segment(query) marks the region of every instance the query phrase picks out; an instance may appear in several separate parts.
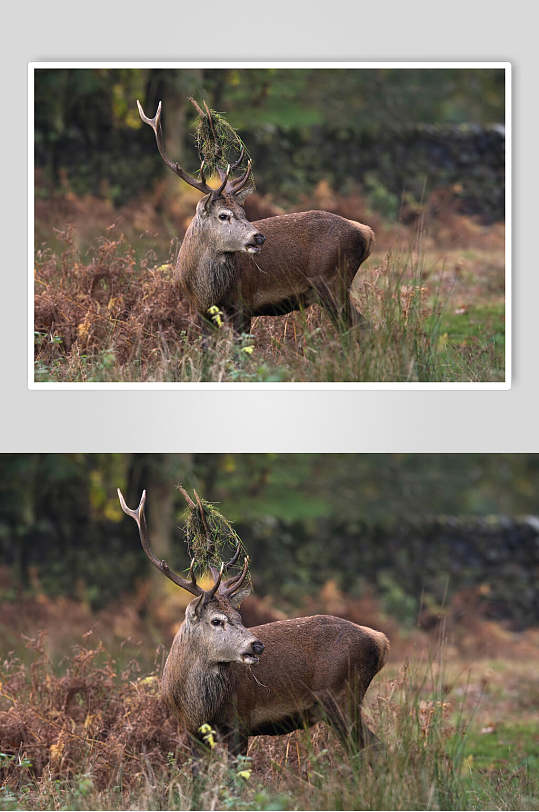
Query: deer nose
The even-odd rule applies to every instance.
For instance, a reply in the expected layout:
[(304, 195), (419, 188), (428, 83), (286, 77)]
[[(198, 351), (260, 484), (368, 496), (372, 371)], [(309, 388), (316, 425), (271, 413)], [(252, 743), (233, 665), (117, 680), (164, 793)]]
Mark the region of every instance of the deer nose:
[(254, 241), (257, 245), (261, 245), (265, 242), (265, 238), (261, 233), (257, 233), (254, 237)]
[(263, 652), (265, 647), (263, 643), (260, 641), (254, 641), (252, 645), (252, 649), (256, 655), (261, 655)]

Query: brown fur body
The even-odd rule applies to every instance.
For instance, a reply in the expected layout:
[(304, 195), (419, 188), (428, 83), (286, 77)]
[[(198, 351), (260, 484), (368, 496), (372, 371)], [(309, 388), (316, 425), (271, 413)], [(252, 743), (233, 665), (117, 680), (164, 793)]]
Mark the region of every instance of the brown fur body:
[[(182, 296), (186, 297), (192, 310), (205, 320), (209, 308), (214, 304), (224, 311), (238, 332), (249, 332), (251, 317), (261, 315), (282, 315), (308, 306), (318, 300), (333, 317), (342, 319), (345, 325), (351, 326), (362, 319), (350, 302), (350, 287), (361, 264), (370, 254), (374, 240), (374, 232), (367, 226), (325, 211), (309, 211), (275, 216), (252, 222), (250, 226), (266, 238), (260, 253), (252, 254), (243, 251), (217, 252), (198, 213), (190, 225), (179, 252), (176, 269), (176, 278)], [(228, 200), (229, 207), (239, 209), (238, 220), (243, 210), (236, 201)]]
[(200, 725), (208, 723), (225, 738), (233, 753), (246, 753), (248, 736), (282, 734), (325, 719), (333, 725), (343, 741), (353, 740), (362, 746), (374, 737), (361, 721), (361, 703), (370, 682), (383, 665), (389, 649), (388, 639), (382, 633), (337, 617), (319, 615), (273, 622), (247, 630), (265, 645), (265, 649), (258, 665), (250, 667), (231, 662), (209, 666), (189, 644), (183, 624), (173, 643), (163, 674), (162, 692), (169, 705), (190, 734), (195, 737)]

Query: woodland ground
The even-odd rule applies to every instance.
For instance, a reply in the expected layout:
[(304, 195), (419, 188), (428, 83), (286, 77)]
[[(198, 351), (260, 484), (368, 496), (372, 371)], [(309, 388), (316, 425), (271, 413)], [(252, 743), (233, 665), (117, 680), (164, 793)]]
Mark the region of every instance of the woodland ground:
[[(84, 603), (43, 596), (13, 596), (0, 604), (3, 658), (0, 664), (0, 809), (536, 809), (539, 798), (539, 758), (538, 629), (517, 633), (492, 622), (465, 614), (457, 623), (448, 613), (446, 634), (439, 624), (430, 631), (402, 629), (380, 610), (375, 599), (348, 600), (330, 584), (310, 599), (319, 611), (336, 612), (387, 631), (392, 641), (392, 656), (368, 690), (365, 706), (367, 719), (385, 746), (369, 760), (362, 753), (345, 753), (331, 731), (323, 724), (285, 736), (251, 738), (247, 760), (228, 762), (219, 744), (206, 758), (198, 784), (194, 785), (185, 744), (160, 701), (157, 675), (181, 613), (176, 593), (149, 607), (146, 586), (138, 594), (93, 614)], [(249, 625), (281, 616), (270, 600), (251, 598), (245, 605), (245, 620)]]
[[(253, 320), (252, 333), (236, 340), (226, 326), (216, 330), (211, 349), (203, 353), (201, 337), (170, 284), (178, 242), (192, 215), (197, 193), (176, 185), (172, 196), (164, 183), (143, 198), (115, 210), (107, 201), (92, 197), (78, 198), (66, 186), (54, 196), (43, 197), (37, 185), (35, 281), (35, 381), (218, 381), (504, 381), (505, 297), (504, 224), (485, 225), (459, 214), (449, 192), (435, 191), (422, 211), (402, 211), (402, 222), (389, 224), (368, 209), (359, 193), (339, 197), (323, 182), (294, 209), (323, 208), (372, 225), (377, 235), (376, 249), (362, 267), (354, 285), (354, 299), (371, 326), (361, 334), (340, 334), (318, 306), (282, 317), (260, 317)], [(248, 200), (247, 217), (255, 219), (284, 211), (268, 199), (254, 195)]]

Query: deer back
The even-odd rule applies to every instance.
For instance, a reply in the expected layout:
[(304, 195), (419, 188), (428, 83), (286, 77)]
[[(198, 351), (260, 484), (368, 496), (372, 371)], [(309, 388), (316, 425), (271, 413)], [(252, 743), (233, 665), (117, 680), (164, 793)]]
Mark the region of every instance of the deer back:
[[(264, 314), (264, 308), (270, 306), (276, 309), (289, 298), (303, 295), (307, 296), (314, 290), (331, 289), (339, 283), (348, 288), (362, 262), (370, 255), (374, 241), (374, 234), (370, 227), (328, 212), (320, 211), (308, 211), (276, 216), (253, 222), (253, 226), (265, 236), (266, 240), (260, 253), (256, 257), (238, 253), (234, 256), (240, 272), (236, 276), (239, 288), (233, 293), (253, 315)], [(308, 299), (303, 304), (311, 303)]]
[(352, 682), (360, 703), (370, 682), (383, 665), (389, 650), (389, 642), (383, 633), (333, 616), (318, 615), (274, 622), (249, 629), (265, 646), (264, 654), (253, 672), (233, 666), (238, 713), (244, 726), (250, 730), (264, 724), (274, 723), (310, 708), (316, 698), (328, 693), (338, 699)]

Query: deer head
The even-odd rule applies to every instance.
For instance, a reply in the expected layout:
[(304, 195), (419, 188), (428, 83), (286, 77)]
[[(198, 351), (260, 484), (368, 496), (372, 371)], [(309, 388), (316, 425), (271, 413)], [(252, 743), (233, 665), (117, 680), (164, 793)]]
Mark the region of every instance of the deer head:
[[(245, 173), (233, 179), (232, 174), (240, 165), (244, 156), (243, 146), (238, 157), (233, 163), (227, 165), (226, 171), (219, 169), (220, 185), (216, 188), (209, 187), (206, 179), (203, 159), (198, 170), (199, 178), (188, 173), (176, 162), (169, 159), (165, 152), (161, 121), (162, 102), (160, 101), (154, 118), (147, 118), (139, 101), (137, 100), (138, 111), (142, 121), (153, 128), (158, 150), (163, 160), (168, 167), (187, 183), (203, 193), (204, 197), (198, 202), (196, 210), (197, 230), (206, 234), (214, 251), (220, 254), (239, 252), (258, 253), (266, 238), (247, 220), (243, 204), (251, 190), (248, 184), (252, 169), (252, 162), (248, 160)], [(192, 99), (200, 115), (207, 115), (211, 123), (211, 113), (206, 105), (205, 114)]]
[[(230, 561), (221, 563), (220, 571), (210, 567), (214, 583), (210, 589), (204, 590), (196, 582), (194, 571), (194, 558), (190, 564), (188, 579), (171, 570), (165, 561), (157, 558), (151, 549), (145, 513), (146, 490), (142, 494), (138, 508), (134, 510), (127, 506), (119, 488), (118, 495), (122, 511), (136, 521), (143, 550), (154, 566), (177, 585), (196, 596), (187, 606), (183, 628), (193, 650), (208, 662), (214, 664), (237, 662), (247, 665), (257, 664), (265, 646), (244, 626), (238, 609), (242, 601), (250, 592), (249, 586), (244, 586), (248, 570), (248, 556), (244, 558), (242, 571), (224, 582), (223, 577), (225, 570), (235, 564), (240, 554), (239, 543)], [(192, 508), (197, 507), (182, 489)]]

